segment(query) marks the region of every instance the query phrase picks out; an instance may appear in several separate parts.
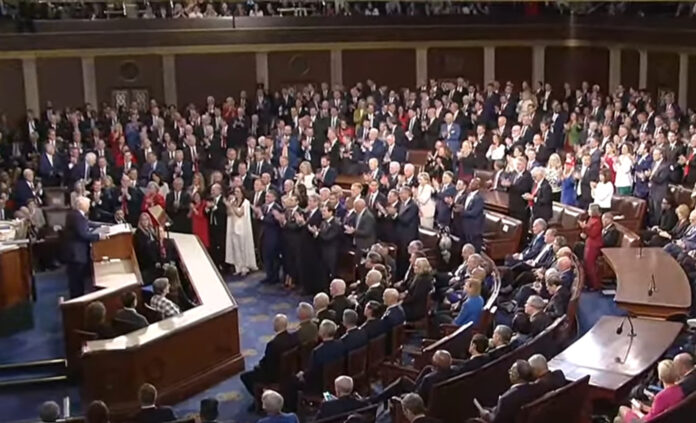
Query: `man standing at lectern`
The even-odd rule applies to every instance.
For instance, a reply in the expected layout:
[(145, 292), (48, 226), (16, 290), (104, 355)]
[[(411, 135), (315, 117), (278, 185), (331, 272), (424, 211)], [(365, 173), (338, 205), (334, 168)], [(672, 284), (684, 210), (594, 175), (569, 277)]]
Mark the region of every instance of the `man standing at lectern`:
[(71, 210), (67, 215), (66, 220), (66, 225), (64, 230), (65, 242), (64, 248), (69, 284), (70, 299), (82, 296), (85, 292), (86, 285), (91, 289), (92, 283), (92, 275), (90, 265), (92, 261), (91, 254), (91, 243), (106, 238), (106, 234), (99, 234), (90, 232), (90, 225), (87, 217), (90, 206), (90, 200), (85, 197), (79, 197), (76, 201), (75, 210)]

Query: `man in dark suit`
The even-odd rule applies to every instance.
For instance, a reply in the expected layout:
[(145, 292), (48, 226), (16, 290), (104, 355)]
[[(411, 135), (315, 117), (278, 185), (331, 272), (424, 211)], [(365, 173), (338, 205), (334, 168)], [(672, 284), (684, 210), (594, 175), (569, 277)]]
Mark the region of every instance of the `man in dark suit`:
[(341, 238), (343, 232), (339, 223), (334, 215), (336, 211), (330, 206), (326, 205), (321, 207), (322, 221), (318, 227), (310, 228), (314, 233), (315, 238), (319, 241), (318, 244), (320, 252), (322, 272), (320, 279), (322, 290), (328, 285), (330, 280), (337, 274), (338, 257)]
[(136, 308), (137, 302), (137, 297), (134, 292), (129, 291), (124, 293), (121, 297), (123, 307), (115, 313), (112, 326), (115, 328), (120, 325), (123, 329), (122, 334), (128, 333), (135, 330), (148, 326), (148, 321), (144, 316), (137, 312)]
[[(401, 203), (398, 211), (393, 215), (396, 222), (397, 240), (397, 279), (402, 279), (408, 267), (408, 262), (409, 256), (407, 250), (409, 243), (418, 238), (419, 218), (419, 210), (412, 198), (412, 192), (410, 188), (406, 187), (402, 187), (399, 192)], [(391, 212), (388, 207), (387, 210), (392, 215), (393, 209)]]
[(540, 218), (548, 222), (552, 218), (553, 214), (552, 204), (553, 202), (551, 186), (546, 179), (546, 172), (544, 168), (539, 167), (533, 169), (531, 173), (534, 181), (534, 184), (530, 193), (528, 194), (523, 194), (523, 198), (527, 199), (531, 207), (531, 217), (533, 221)]
[(371, 399), (372, 403), (382, 402), (394, 396), (398, 396), (406, 392), (416, 392), (427, 403), (431, 388), (436, 384), (449, 378), (454, 374), (454, 370), (452, 366), (452, 358), (449, 352), (445, 350), (438, 350), (433, 354), (432, 361), (432, 365), (423, 368), (415, 380), (405, 377), (400, 377), (387, 387), (378, 395)]
[(30, 169), (25, 169), (22, 173), (23, 178), (19, 178), (15, 184), (13, 193), (15, 202), (15, 207), (18, 208), (25, 206), (30, 199), (35, 199), (40, 196), (40, 185), (34, 179), (34, 172)]
[(329, 292), (332, 298), (328, 307), (335, 312), (335, 323), (341, 324), (342, 322), (344, 311), (348, 309), (354, 309), (355, 305), (346, 295), (346, 283), (341, 279), (334, 279), (329, 286)]
[(262, 226), (261, 233), (261, 249), (262, 259), (266, 276), (262, 282), (270, 284), (275, 284), (279, 282), (281, 243), (281, 230), (280, 221), (283, 219), (282, 210), (277, 202), (277, 193), (273, 190), (269, 190), (265, 192), (265, 203), (260, 207), (256, 206), (256, 212)]
[(553, 323), (551, 318), (545, 311), (546, 303), (539, 295), (532, 295), (527, 300), (524, 306), (524, 312), (519, 312), (513, 320), (513, 329), (520, 334), (532, 337), (536, 336)]
[(670, 165), (664, 157), (663, 148), (657, 147), (653, 149), (653, 163), (649, 178), (649, 225), (658, 225), (662, 208), (661, 203), (667, 194), (670, 172)]
[(90, 266), (92, 261), (91, 252), (91, 243), (107, 237), (103, 234), (90, 233), (90, 225), (87, 216), (89, 212), (90, 202), (88, 198), (84, 197), (79, 197), (76, 201), (76, 209), (69, 212), (66, 218), (66, 224), (64, 230), (64, 244), (62, 248), (67, 266), (67, 272), (69, 280), (69, 286), (70, 298), (77, 298), (85, 293), (86, 287), (91, 290), (92, 284), (92, 274)]
[(409, 423), (441, 423), (437, 419), (426, 416), (427, 409), (423, 399), (416, 393), (410, 393), (405, 395), (401, 402), (402, 411)]
[(288, 332), (288, 320), (286, 316), (282, 314), (277, 314), (273, 320), (274, 337), (266, 344), (264, 355), (256, 366), (251, 370), (241, 374), (241, 380), (248, 392), (253, 396), (255, 396), (254, 385), (258, 383), (265, 384), (278, 382), (277, 378), (280, 373), (282, 354), (298, 345), (298, 339), (295, 333)]
[(146, 383), (141, 386), (138, 395), (141, 408), (139, 412), (136, 415), (134, 420), (138, 423), (159, 423), (173, 421), (177, 419), (173, 411), (170, 407), (156, 405), (158, 392), (153, 385)]
[(329, 155), (323, 155), (320, 160), (321, 167), (318, 173), (316, 178), (320, 186), (329, 188), (334, 185), (338, 174), (335, 168), (331, 167), (331, 163)]
[(505, 266), (511, 267), (518, 263), (531, 260), (538, 256), (545, 244), (545, 232), (548, 224), (543, 220), (539, 219), (533, 222), (532, 227), (532, 237), (531, 239), (525, 248), (521, 253), (515, 253), (506, 257), (505, 260)]
[(461, 227), (464, 237), (464, 243), (468, 243), (473, 245), (478, 253), (483, 248), (483, 233), (485, 225), (484, 205), (484, 199), (478, 192), (480, 186), (480, 182), (479, 178), (474, 178), (470, 183), (469, 188), (469, 192), (466, 196), (463, 204), (458, 212)]
[(314, 420), (329, 418), (333, 416), (337, 416), (366, 406), (367, 402), (359, 398), (353, 391), (354, 383), (351, 377), (343, 375), (335, 379), (334, 386), (336, 394), (336, 398), (331, 400), (325, 401), (320, 405), (319, 410)]
[(509, 375), (511, 386), (508, 390), (499, 397), (497, 405), (492, 410), (482, 409), (479, 410), (482, 418), (488, 422), (495, 423), (503, 423), (512, 422), (521, 407), (539, 397), (539, 387), (533, 384), (534, 377), (532, 368), (526, 360), (517, 360), (510, 368)]
[(227, 213), (226, 206), (223, 200), (222, 186), (216, 183), (211, 187), (210, 192), (211, 198), (207, 200), (205, 209), (209, 223), (210, 245), (210, 254), (213, 261), (217, 267), (221, 270), (225, 263), (225, 253), (227, 230)]
[(121, 184), (120, 188), (115, 195), (117, 196), (117, 201), (116, 206), (124, 211), (126, 219), (132, 226), (137, 227), (140, 214), (143, 197), (143, 192), (138, 187), (134, 186), (134, 182), (128, 176), (124, 174), (121, 179)]
[(361, 327), (365, 332), (368, 338), (368, 341), (385, 333), (385, 328), (384, 323), (380, 316), (382, 305), (380, 301), (370, 300), (365, 304), (363, 314), (366, 319)]
[(490, 361), (490, 358), (486, 352), (489, 346), (489, 340), (485, 335), (476, 333), (472, 337), (468, 351), (470, 356), (469, 359), (460, 364), (454, 366), (454, 369), (457, 374), (463, 374), (477, 369), (481, 367), (485, 364)]
[(500, 183), (507, 188), (509, 195), (509, 212), (511, 216), (522, 221), (523, 230), (522, 232), (524, 237), (527, 231), (529, 216), (528, 201), (523, 198), (523, 195), (531, 192), (533, 185), (533, 180), (530, 174), (526, 169), (526, 160), (519, 156), (515, 161), (515, 171), (509, 178)]
[(368, 340), (366, 332), (361, 328), (358, 327), (358, 321), (359, 317), (357, 312), (352, 309), (344, 309), (343, 314), (342, 323), (346, 331), (340, 339), (344, 346), (346, 353), (347, 354), (354, 350), (361, 348), (367, 345)]
[(614, 216), (612, 212), (607, 212), (602, 215), (602, 221), (603, 227), (602, 232), (603, 248), (620, 247), (620, 240), (621, 232), (616, 228), (616, 224), (614, 222)]
[(598, 169), (595, 169), (591, 162), (591, 156), (586, 154), (581, 158), (581, 165), (577, 175), (577, 182), (578, 206), (581, 208), (586, 209), (592, 201), (592, 193), (591, 182), (597, 182), (599, 173)]
[(165, 162), (158, 160), (156, 153), (152, 151), (146, 155), (146, 161), (143, 165), (140, 172), (141, 180), (145, 182), (141, 183), (145, 185), (151, 180), (154, 173), (158, 174), (162, 180), (168, 180), (168, 170)]
[(391, 331), (391, 329), (404, 323), (405, 321), (405, 313), (402, 307), (399, 303), (399, 292), (393, 288), (389, 288), (384, 291), (383, 300), (386, 309), (382, 317), (382, 321), (384, 322), (384, 327), (385, 331)]
[(358, 251), (363, 251), (369, 249), (376, 241), (376, 221), (374, 215), (367, 209), (365, 200), (359, 199), (354, 202), (356, 218), (354, 227), (345, 227), (345, 232), (353, 235), (353, 243)]
[(38, 175), (41, 179), (44, 185), (51, 187), (58, 186), (62, 183), (63, 169), (63, 165), (60, 158), (56, 153), (54, 144), (46, 144), (44, 153), (40, 156), (39, 163)]
[(184, 186), (188, 186), (192, 183), (193, 175), (193, 167), (191, 162), (184, 160), (184, 154), (182, 150), (177, 150), (175, 153), (175, 159), (171, 164), (168, 169), (168, 175), (170, 175), (173, 181), (177, 178), (183, 178)]
[(183, 178), (177, 177), (172, 184), (172, 190), (167, 195), (165, 208), (167, 216), (171, 219), (172, 225), (170, 230), (174, 232), (191, 233), (191, 222), (188, 216), (191, 202), (191, 197), (189, 193), (183, 190), (184, 184)]
[(345, 350), (342, 342), (335, 339), (337, 330), (337, 326), (333, 321), (325, 320), (319, 324), (319, 335), (321, 339), (321, 343), (312, 351), (307, 369), (299, 374), (300, 378), (304, 381), (304, 390), (308, 392), (320, 392), (324, 388), (322, 380), (323, 370), (324, 366), (330, 363), (340, 359), (345, 356)]
[(565, 377), (563, 371), (559, 369), (552, 371), (549, 370), (546, 358), (541, 354), (535, 354), (528, 359), (528, 362), (532, 368), (534, 377), (536, 381), (534, 382), (538, 387), (540, 391), (539, 394), (540, 396), (548, 392), (555, 390), (564, 386), (567, 382)]

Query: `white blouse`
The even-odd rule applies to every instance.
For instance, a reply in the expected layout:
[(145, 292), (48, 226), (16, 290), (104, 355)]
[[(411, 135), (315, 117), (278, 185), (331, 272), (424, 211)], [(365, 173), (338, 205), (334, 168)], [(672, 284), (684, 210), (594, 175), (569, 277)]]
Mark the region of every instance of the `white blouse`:
[(614, 190), (614, 185), (610, 182), (598, 182), (595, 188), (592, 190), (592, 194), (594, 202), (598, 204), (600, 208), (605, 209), (611, 209), (611, 200), (613, 196)]

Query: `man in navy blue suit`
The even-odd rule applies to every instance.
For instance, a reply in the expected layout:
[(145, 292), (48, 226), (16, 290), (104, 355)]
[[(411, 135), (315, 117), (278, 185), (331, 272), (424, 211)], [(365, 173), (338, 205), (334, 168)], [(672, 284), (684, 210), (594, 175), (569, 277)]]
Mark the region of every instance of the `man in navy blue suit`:
[(532, 225), (532, 238), (526, 248), (520, 253), (516, 253), (506, 257), (505, 260), (505, 265), (511, 267), (518, 263), (533, 259), (540, 253), (545, 243), (544, 240), (544, 233), (547, 227), (547, 223), (542, 219), (536, 219)]
[(337, 171), (331, 165), (331, 161), (329, 155), (323, 155), (320, 160), (321, 167), (317, 175), (317, 179), (320, 183), (320, 187), (329, 187), (333, 186), (336, 180), (337, 176)]
[(277, 193), (273, 190), (267, 190), (265, 196), (265, 203), (258, 212), (261, 222), (263, 226), (261, 247), (262, 259), (266, 276), (262, 282), (274, 284), (279, 281), (280, 259), (280, 249), (281, 227), (279, 221), (283, 212), (277, 202)]
[(42, 192), (41, 185), (34, 180), (34, 172), (30, 169), (26, 169), (22, 172), (23, 178), (18, 179), (14, 188), (14, 198), (16, 205), (16, 209), (25, 206), (30, 199), (35, 199), (40, 205), (41, 201), (41, 194)]
[(395, 214), (387, 208), (391, 215), (393, 215), (396, 222), (397, 244), (397, 275), (398, 279), (402, 279), (408, 267), (408, 262), (409, 256), (407, 249), (410, 242), (418, 238), (419, 216), (419, 210), (412, 198), (412, 192), (410, 188), (406, 187), (402, 187), (399, 193), (401, 204), (398, 211)]
[(38, 174), (41, 178), (44, 185), (51, 187), (61, 185), (63, 166), (59, 156), (55, 153), (55, 146), (52, 144), (46, 144), (44, 153), (40, 156)]
[(475, 178), (470, 182), (469, 191), (465, 199), (459, 214), (461, 221), (461, 226), (464, 237), (464, 242), (471, 244), (475, 247), (477, 252), (480, 252), (483, 244), (483, 232), (485, 224), (484, 205), (484, 201), (482, 196), (478, 192), (480, 186), (480, 182), (479, 178)]
[(85, 197), (79, 197), (76, 202), (76, 209), (71, 211), (67, 214), (64, 232), (65, 240), (64, 249), (69, 285), (70, 298), (75, 298), (81, 296), (85, 293), (85, 288), (92, 286), (91, 280), (92, 278), (90, 265), (92, 260), (91, 255), (91, 243), (106, 238), (105, 234), (98, 234), (90, 232), (90, 224), (87, 218), (90, 206), (90, 200)]

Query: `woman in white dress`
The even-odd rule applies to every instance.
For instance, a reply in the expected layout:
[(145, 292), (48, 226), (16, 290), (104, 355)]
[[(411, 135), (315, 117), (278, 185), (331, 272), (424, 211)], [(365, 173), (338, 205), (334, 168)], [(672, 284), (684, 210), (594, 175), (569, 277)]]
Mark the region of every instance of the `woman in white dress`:
[(307, 161), (302, 161), (299, 166), (299, 171), (297, 177), (297, 183), (305, 186), (307, 192), (307, 196), (311, 196), (316, 194), (315, 175), (312, 170), (311, 164)]
[(235, 274), (244, 276), (251, 271), (257, 270), (251, 221), (251, 208), (250, 203), (244, 196), (241, 187), (238, 186), (233, 188), (232, 193), (225, 202), (228, 216), (227, 225), (226, 248), (226, 263), (235, 266)]
[(433, 198), (434, 189), (431, 184), (430, 175), (424, 172), (419, 174), (418, 178), (419, 186), (415, 188), (416, 192), (415, 199), (419, 208), (420, 222), (421, 227), (432, 229), (434, 225), (434, 219), (436, 204)]

